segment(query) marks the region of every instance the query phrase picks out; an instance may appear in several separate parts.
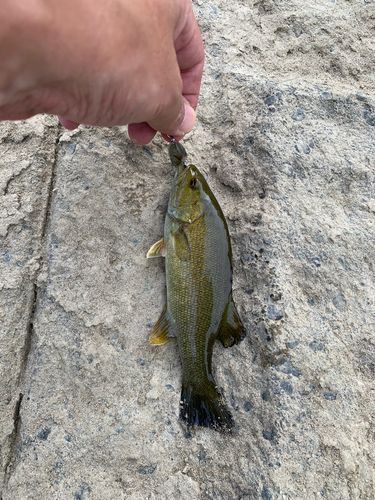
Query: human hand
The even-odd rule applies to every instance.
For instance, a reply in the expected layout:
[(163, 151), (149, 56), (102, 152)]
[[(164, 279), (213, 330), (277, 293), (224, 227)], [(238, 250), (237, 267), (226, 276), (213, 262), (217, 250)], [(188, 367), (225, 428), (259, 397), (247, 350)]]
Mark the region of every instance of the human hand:
[(202, 40), (189, 0), (59, 0), (35, 0), (30, 8), (23, 0), (3, 0), (7, 5), (0, 29), (0, 63), (2, 70), (0, 77), (0, 120), (24, 119), (39, 113), (58, 114), (62, 124), (71, 130), (81, 123), (101, 126), (128, 125), (129, 137), (138, 144), (145, 144), (151, 141), (157, 131), (180, 138), (193, 127), (203, 68), (204, 54)]

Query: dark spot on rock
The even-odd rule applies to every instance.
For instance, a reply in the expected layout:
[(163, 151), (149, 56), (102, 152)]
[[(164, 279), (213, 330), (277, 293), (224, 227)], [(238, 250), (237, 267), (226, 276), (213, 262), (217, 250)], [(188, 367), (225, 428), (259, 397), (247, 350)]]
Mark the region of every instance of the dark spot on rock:
[(262, 492), (261, 494), (262, 500), (272, 500), (273, 497), (272, 496), (271, 490), (265, 485), (263, 485)]
[(275, 366), (275, 368), (276, 370), (286, 374), (291, 374), (296, 377), (298, 377), (301, 375), (301, 371), (298, 370), (293, 367), (289, 359), (287, 359), (282, 364)]
[(310, 150), (311, 151), (309, 146), (305, 144), (295, 144), (295, 148), (297, 152), (306, 154), (310, 154)]
[(324, 347), (322, 343), (321, 342), (313, 341), (309, 344), (309, 348), (315, 352), (320, 351), (322, 351)]
[(244, 409), (247, 413), (248, 412), (252, 409), (252, 406), (249, 402), (245, 402), (244, 405)]
[(153, 466), (146, 466), (139, 469), (138, 468), (138, 473), (142, 475), (149, 475), (153, 474), (157, 467), (157, 465)]
[(42, 428), (38, 433), (38, 435), (37, 435), (40, 440), (47, 440), (51, 432), (51, 428)]
[(68, 156), (73, 155), (75, 153), (76, 149), (76, 143), (72, 143), (66, 147), (65, 155)]
[(110, 147), (111, 143), (111, 140), (110, 139), (106, 139), (105, 147), (106, 145), (106, 147)]
[(363, 116), (367, 124), (371, 126), (375, 126), (375, 117), (367, 111), (364, 111), (363, 114)]
[(292, 119), (296, 121), (302, 121), (306, 116), (303, 110), (302, 110), (298, 108), (298, 109), (295, 110), (292, 115)]
[[(145, 366), (147, 365), (147, 361), (143, 359), (139, 358), (137, 360), (137, 364), (139, 364), (141, 366)], [(152, 327), (155, 325), (149, 325)], [(147, 326), (149, 326), (148, 324)]]
[(252, 226), (256, 227), (260, 225), (261, 224), (261, 220), (262, 218), (261, 214), (257, 214), (251, 218), (250, 222)]
[(278, 167), (278, 170), (288, 176), (291, 177), (294, 175), (294, 171), (290, 164), (283, 164)]
[(254, 291), (254, 289), (247, 289), (249, 290), (245, 290), (245, 293), (249, 295), (252, 295)]
[(142, 149), (147, 153), (150, 158), (153, 158), (153, 154), (151, 150), (147, 147), (144, 146)]
[(299, 341), (292, 341), (294, 342), (290, 342), (288, 345), (288, 346), (290, 349), (294, 349), (299, 343)]
[(93, 149), (94, 148), (94, 144), (93, 143), (89, 143), (88, 148), (89, 149)]
[(249, 137), (245, 139), (244, 144), (245, 147), (248, 148), (252, 145), (254, 144), (254, 138), (253, 136), (249, 136)]
[(346, 302), (345, 304), (344, 298), (342, 292), (339, 292), (333, 299), (332, 301), (334, 306), (339, 310), (344, 310), (346, 307)]
[(293, 392), (293, 387), (291, 383), (287, 381), (281, 381), (280, 384), (281, 389), (286, 393), (289, 395), (291, 395)]
[(235, 411), (238, 411), (239, 407), (239, 406), (236, 400), (235, 399), (233, 394), (232, 393), (230, 399), (231, 405)]
[(277, 310), (275, 306), (271, 304), (270, 304), (267, 309), (267, 314), (269, 319), (276, 321), (277, 321), (283, 318), (284, 316), (283, 312), (281, 310)]
[(3, 263), (7, 263), (11, 261), (12, 259), (12, 254), (8, 251), (4, 251), (2, 254), (3, 258), (2, 256)]
[(262, 432), (263, 438), (269, 441), (272, 441), (277, 435), (275, 429), (270, 430), (272, 431), (267, 431), (263, 430)]
[(262, 399), (267, 402), (268, 400), (268, 396), (267, 392), (263, 392), (261, 395)]
[(274, 95), (271, 95), (264, 99), (264, 103), (269, 106), (272, 106), (275, 102), (276, 99)]
[(338, 261), (345, 271), (348, 271), (348, 267), (347, 265), (341, 257), (340, 258), (339, 256)]
[(173, 391), (175, 391), (175, 388), (170, 384), (166, 384), (166, 386), (165, 386), (168, 390)]
[(337, 393), (335, 392), (325, 392), (323, 395), (325, 399), (329, 401), (333, 401), (337, 399)]
[(57, 240), (53, 235), (51, 238), (51, 244), (54, 248), (58, 248), (59, 244)]
[(198, 460), (202, 462), (205, 462), (205, 455), (201, 450), (198, 455)]
[(190, 432), (185, 432), (184, 434), (184, 438), (187, 439), (191, 439), (192, 437), (192, 436)]
[(308, 299), (307, 301), (308, 305), (313, 306), (315, 305), (315, 301), (312, 299)]
[(167, 418), (166, 425), (171, 425), (171, 421), (172, 420), (168, 419)]
[(316, 267), (320, 267), (321, 266), (321, 262), (319, 257), (314, 257), (310, 259), (310, 262), (316, 266)]
[(266, 191), (262, 188), (258, 193), (258, 195), (260, 199), (264, 199), (266, 196)]
[(90, 493), (91, 492), (91, 488), (86, 484), (84, 484), (80, 487), (80, 491), (76, 492), (74, 496), (75, 500), (83, 500), (84, 496), (84, 494), (86, 491)]
[(64, 437), (67, 442), (71, 442), (72, 438), (71, 437), (68, 433), (67, 435), (64, 436), (66, 437)]
[(280, 292), (274, 292), (276, 293), (271, 293), (270, 296), (271, 299), (276, 302), (281, 300), (282, 296), (282, 293)]

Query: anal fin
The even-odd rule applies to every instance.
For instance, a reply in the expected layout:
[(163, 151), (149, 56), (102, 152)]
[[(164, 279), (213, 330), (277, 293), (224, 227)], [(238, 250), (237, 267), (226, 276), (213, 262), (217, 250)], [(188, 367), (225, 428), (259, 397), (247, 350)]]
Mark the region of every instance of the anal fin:
[(220, 325), (218, 334), (217, 338), (221, 341), (224, 347), (230, 347), (238, 343), (244, 339), (246, 335), (246, 331), (240, 319), (234, 303), (232, 296), (231, 296), (223, 316), (222, 321)]
[(167, 310), (167, 304), (165, 304), (161, 314), (150, 335), (150, 343), (153, 344), (161, 345), (165, 343), (172, 337), (174, 337), (173, 331), (170, 325)]
[(164, 238), (162, 238), (162, 239), (156, 242), (149, 250), (146, 257), (149, 258), (158, 257), (160, 256), (165, 257), (165, 245)]

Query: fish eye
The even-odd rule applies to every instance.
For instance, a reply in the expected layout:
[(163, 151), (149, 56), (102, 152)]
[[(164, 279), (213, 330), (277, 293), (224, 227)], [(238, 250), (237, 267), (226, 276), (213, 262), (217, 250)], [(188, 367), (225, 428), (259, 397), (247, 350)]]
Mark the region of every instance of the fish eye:
[(191, 187), (192, 189), (196, 187), (196, 182), (197, 184), (196, 178), (191, 178), (189, 185), (190, 185), (190, 189)]

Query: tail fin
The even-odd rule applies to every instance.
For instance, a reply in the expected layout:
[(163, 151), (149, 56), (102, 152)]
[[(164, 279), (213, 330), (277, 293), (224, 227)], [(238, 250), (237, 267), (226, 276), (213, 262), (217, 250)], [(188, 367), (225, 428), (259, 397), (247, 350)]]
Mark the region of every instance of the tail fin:
[(231, 414), (224, 404), (221, 396), (218, 392), (214, 383), (208, 381), (204, 387), (195, 387), (190, 383), (183, 382), (181, 396), (181, 400), (180, 419), (186, 423), (189, 427), (196, 426), (210, 427), (219, 430), (229, 432), (235, 425)]

